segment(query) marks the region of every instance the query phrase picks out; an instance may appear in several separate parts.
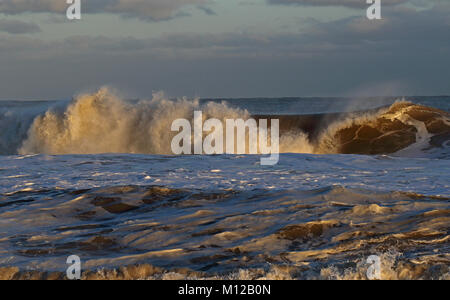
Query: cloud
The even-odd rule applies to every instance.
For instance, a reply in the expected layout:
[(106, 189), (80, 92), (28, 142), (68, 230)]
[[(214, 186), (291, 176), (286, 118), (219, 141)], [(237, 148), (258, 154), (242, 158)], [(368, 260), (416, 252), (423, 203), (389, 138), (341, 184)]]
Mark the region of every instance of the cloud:
[[(175, 17), (183, 7), (190, 5), (201, 5), (207, 3), (209, 0), (104, 0), (82, 1), (82, 11), (85, 13), (108, 13), (117, 14), (126, 17), (134, 17), (150, 21), (157, 21), (166, 20)], [(64, 0), (0, 0), (0, 13), (9, 14), (18, 14), (26, 12), (55, 13), (64, 13), (68, 6)]]
[(363, 46), (369, 43), (378, 44), (387, 43), (391, 46), (404, 44), (405, 48), (409, 42), (421, 47), (435, 45), (450, 45), (450, 40), (446, 37), (450, 32), (450, 5), (445, 4), (443, 5), (437, 5), (432, 9), (420, 11), (409, 8), (399, 8), (385, 9), (383, 19), (374, 22), (364, 17), (351, 17), (331, 22), (321, 23), (316, 24), (309, 29), (303, 38), (309, 41), (325, 41), (337, 45), (358, 45)]
[(149, 96), (153, 90), (166, 90), (170, 95), (207, 96), (275, 96), (342, 95), (362, 88), (375, 94), (386, 94), (381, 88), (393, 83), (400, 89), (388, 92), (405, 95), (410, 94), (449, 94), (450, 62), (450, 4), (446, 2), (429, 9), (416, 10), (406, 7), (389, 7), (385, 9), (382, 21), (370, 21), (363, 17), (352, 17), (330, 22), (312, 22), (299, 33), (290, 32), (278, 33), (227, 32), (210, 34), (206, 33), (172, 33), (146, 39), (127, 37), (122, 38), (86, 36), (74, 36), (60, 40), (46, 40), (24, 35), (0, 35), (0, 64), (5, 71), (0, 73), (0, 98), (63, 98), (86, 88), (94, 88), (106, 84), (135, 91), (138, 96)]
[[(294, 5), (317, 6), (340, 6), (356, 8), (365, 7), (369, 7), (365, 0), (267, 0), (269, 4), (278, 5)], [(383, 0), (382, 3), (384, 5), (395, 5), (403, 3), (410, 1), (411, 0)]]
[(37, 24), (25, 22), (17, 20), (7, 20), (3, 19), (1, 20), (0, 21), (0, 32), (5, 32), (11, 34), (28, 34), (37, 33), (41, 31), (40, 27)]
[(59, 13), (65, 12), (68, 6), (65, 1), (55, 0), (2, 0), (0, 3), (0, 12), (7, 14), (17, 14), (25, 12), (61, 12)]
[(206, 14), (212, 16), (217, 15), (217, 14), (214, 10), (207, 6), (203, 5), (198, 5), (197, 8), (201, 10)]

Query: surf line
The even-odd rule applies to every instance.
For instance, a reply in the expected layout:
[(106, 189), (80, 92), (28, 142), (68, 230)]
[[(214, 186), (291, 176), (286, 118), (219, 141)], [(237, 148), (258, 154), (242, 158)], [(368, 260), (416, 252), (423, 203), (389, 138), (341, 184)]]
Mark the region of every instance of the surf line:
[[(192, 154), (192, 148), (194, 154), (205, 154), (209, 155), (218, 154), (255, 154), (270, 155), (261, 157), (261, 165), (274, 165), (278, 163), (279, 159), (279, 119), (270, 119), (271, 125), (269, 131), (268, 126), (268, 119), (260, 119), (258, 124), (256, 120), (251, 118), (244, 121), (243, 119), (226, 119), (224, 125), (220, 119), (213, 118), (203, 121), (203, 115), (202, 111), (194, 111), (193, 130), (190, 121), (186, 119), (177, 119), (172, 122), (171, 128), (172, 132), (180, 132), (172, 139), (171, 146), (172, 151), (175, 155), (186, 154)], [(204, 133), (209, 133), (203, 138)], [(224, 127), (226, 136), (224, 139)], [(245, 151), (248, 147), (248, 152)], [(226, 141), (224, 147), (224, 140)]]

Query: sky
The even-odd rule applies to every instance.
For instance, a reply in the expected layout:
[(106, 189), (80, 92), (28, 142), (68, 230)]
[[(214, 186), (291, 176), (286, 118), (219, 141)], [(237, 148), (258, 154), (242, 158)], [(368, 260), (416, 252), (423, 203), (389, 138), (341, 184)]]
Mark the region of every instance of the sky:
[(67, 20), (66, 15), (67, 4), (65, 0), (0, 0), (0, 100), (35, 100), (68, 99), (77, 93), (95, 90), (102, 86), (111, 86), (128, 98), (151, 98), (152, 92), (163, 91), (170, 97), (192, 97), (213, 98), (323, 96), (387, 96), (450, 95), (450, 0), (382, 0), (382, 20), (370, 20), (366, 18), (367, 0), (81, 0), (82, 20)]

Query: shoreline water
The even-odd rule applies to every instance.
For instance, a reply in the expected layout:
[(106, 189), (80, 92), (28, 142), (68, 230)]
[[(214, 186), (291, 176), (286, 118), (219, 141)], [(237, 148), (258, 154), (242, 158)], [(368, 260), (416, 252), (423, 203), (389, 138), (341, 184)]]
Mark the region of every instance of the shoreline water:
[[(280, 127), (286, 148), (276, 166), (260, 166), (260, 155), (170, 155), (164, 149), (170, 123), (180, 110), (179, 104), (158, 98), (142, 104), (129, 104), (104, 91), (49, 110), (47, 105), (2, 111), (2, 124), (13, 130), (2, 132), (0, 148), (11, 148), (0, 156), (0, 272), (7, 279), (62, 279), (67, 266), (67, 258), (72, 255), (80, 256), (84, 279), (367, 279), (367, 258), (373, 255), (381, 257), (383, 279), (448, 279), (450, 206), (448, 127), (447, 112), (430, 107), (401, 102), (369, 112), (310, 114), (288, 106), (272, 113), (280, 118)], [(189, 117), (193, 108), (202, 107), (208, 116), (233, 117), (265, 117), (228, 104), (181, 102), (182, 116)], [(155, 154), (101, 154), (105, 150), (138, 150)], [(127, 148), (137, 141), (150, 142), (139, 148)], [(298, 115), (282, 115), (288, 109)], [(326, 154), (291, 153), (295, 151)], [(96, 123), (101, 130), (93, 130)]]

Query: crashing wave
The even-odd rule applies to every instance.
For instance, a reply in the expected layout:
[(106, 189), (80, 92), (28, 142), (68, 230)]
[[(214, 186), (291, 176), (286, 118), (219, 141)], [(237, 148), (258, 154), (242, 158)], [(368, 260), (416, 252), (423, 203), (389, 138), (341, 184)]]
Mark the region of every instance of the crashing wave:
[[(78, 97), (67, 106), (49, 110), (28, 121), (22, 123), (19, 129), (11, 128), (8, 132), (20, 130), (20, 134), (10, 134), (1, 137), (0, 150), (2, 154), (87, 154), (110, 153), (171, 154), (171, 142), (176, 133), (170, 130), (173, 121), (180, 118), (192, 120), (194, 111), (201, 110), (205, 119), (214, 118), (224, 121), (228, 119), (247, 119), (252, 117), (248, 111), (232, 107), (225, 103), (210, 102), (202, 104), (197, 100), (180, 99), (174, 101), (166, 99), (162, 93), (155, 94), (152, 100), (133, 102), (123, 100), (105, 87), (93, 94), (85, 94)], [(283, 116), (252, 116), (257, 119), (265, 118), (272, 119), (277, 117), (280, 121), (280, 153), (349, 154), (390, 154), (409, 155), (434, 149), (443, 149), (447, 153), (450, 136), (450, 116), (448, 112), (400, 100), (389, 107), (362, 113), (353, 113)], [(9, 120), (5, 119), (5, 126), (13, 127)]]
[(327, 152), (348, 154), (352, 153), (357, 154), (387, 154), (394, 153), (407, 148), (416, 143), (425, 146), (423, 149), (433, 146), (438, 147), (444, 147), (444, 140), (450, 139), (450, 115), (446, 112), (436, 109), (403, 101), (394, 104), (389, 108), (372, 115), (346, 119), (346, 120), (331, 125), (321, 137), (319, 145), (319, 151)]

